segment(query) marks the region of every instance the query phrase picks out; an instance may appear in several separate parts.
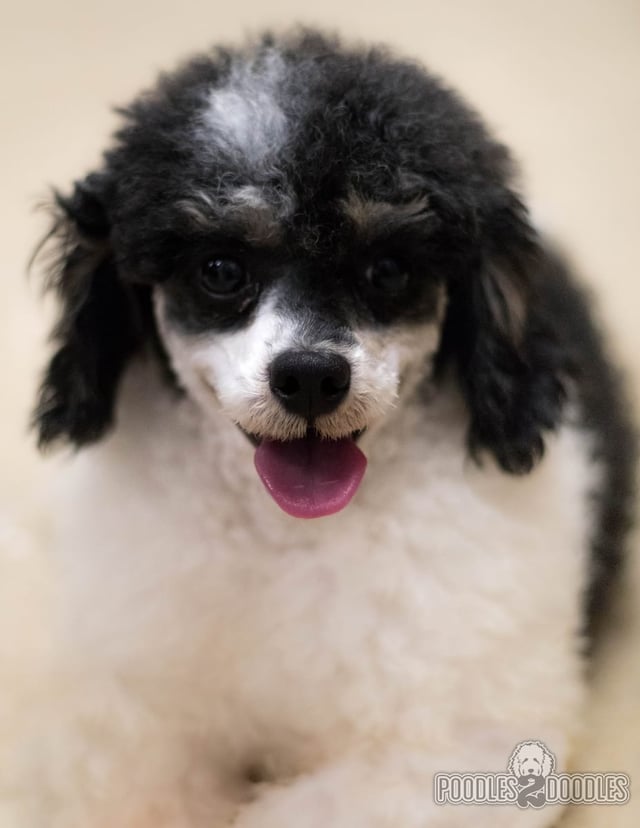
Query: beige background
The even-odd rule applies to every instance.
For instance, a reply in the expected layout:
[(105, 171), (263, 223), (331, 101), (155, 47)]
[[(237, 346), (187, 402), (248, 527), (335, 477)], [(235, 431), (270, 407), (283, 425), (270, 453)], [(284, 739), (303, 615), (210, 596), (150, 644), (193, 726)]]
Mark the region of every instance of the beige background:
[[(540, 221), (561, 241), (597, 294), (613, 348), (628, 372), (635, 398), (640, 387), (640, 326), (638, 322), (640, 247), (637, 243), (640, 189), (640, 0), (415, 0), (350, 0), (311, 0), (306, 6), (287, 0), (234, 0), (225, 3), (200, 0), (107, 0), (23, 0), (0, 12), (2, 167), (0, 194), (0, 469), (0, 630), (1, 678), (16, 685), (37, 650), (47, 580), (42, 538), (46, 536), (46, 499), (39, 496), (42, 481), (55, 475), (56, 464), (38, 459), (25, 425), (41, 360), (48, 310), (38, 297), (38, 279), (25, 280), (26, 261), (46, 222), (34, 209), (52, 184), (65, 188), (94, 165), (116, 120), (108, 108), (125, 102), (160, 71), (191, 51), (268, 26), (282, 27), (297, 21), (320, 23), (356, 37), (386, 41), (421, 59), (464, 92), (515, 151), (523, 166), (523, 185)], [(621, 808), (574, 811), (572, 826), (636, 826), (640, 821), (640, 635), (636, 624), (625, 615), (595, 682), (598, 689), (580, 760), (585, 767), (629, 771), (638, 786), (635, 804)]]

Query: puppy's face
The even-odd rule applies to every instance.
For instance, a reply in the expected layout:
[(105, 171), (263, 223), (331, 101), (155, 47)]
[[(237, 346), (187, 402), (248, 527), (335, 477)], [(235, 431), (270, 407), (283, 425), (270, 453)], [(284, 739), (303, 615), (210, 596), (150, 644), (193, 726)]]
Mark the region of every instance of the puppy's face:
[[(189, 250), (190, 262), (154, 289), (155, 312), (164, 343), (181, 382), (206, 410), (220, 408), (252, 438), (284, 441), (304, 437), (311, 428), (319, 436), (335, 440), (356, 435), (378, 424), (430, 369), (440, 338), (446, 298), (443, 278), (428, 257), (428, 211), (424, 200), (402, 205), (364, 200), (352, 194), (345, 200), (337, 199), (320, 227), (297, 227), (292, 215), (271, 219), (269, 226), (278, 228), (274, 236), (259, 240), (250, 229), (271, 212), (267, 193), (254, 187), (251, 204), (233, 212), (235, 225), (225, 229), (227, 206), (201, 250)], [(323, 235), (331, 238), (331, 246), (318, 243)], [(297, 199), (292, 192), (288, 200), (292, 211)]]
[[(393, 202), (363, 198), (349, 187), (350, 169), (336, 183), (333, 198), (325, 194), (321, 217), (308, 205), (321, 202), (306, 182), (301, 192), (285, 176), (282, 186), (287, 195), (284, 206), (278, 203), (278, 194), (267, 183), (228, 188), (221, 204), (200, 193), (178, 205), (203, 233), (201, 241), (192, 240), (183, 252), (186, 260), (153, 289), (154, 311), (163, 343), (179, 381), (206, 413), (221, 410), (257, 445), (256, 466), (269, 491), (283, 508), (294, 516), (317, 517), (341, 509), (354, 495), (364, 471), (364, 458), (355, 445), (361, 435), (382, 422), (431, 370), (441, 335), (446, 298), (444, 277), (428, 254), (434, 225), (426, 198)], [(243, 158), (251, 151), (245, 134), (237, 136), (236, 152)], [(233, 115), (252, 104), (251, 97), (238, 97)], [(274, 153), (275, 138), (266, 134), (261, 140)], [(295, 479), (286, 467), (297, 466)], [(225, 139), (233, 124), (224, 124)], [(285, 158), (292, 148), (280, 147)]]
[(118, 380), (127, 358), (149, 339), (159, 342), (180, 384), (207, 414), (222, 411), (257, 444), (256, 466), (268, 489), (287, 512), (308, 518), (344, 507), (358, 487), (366, 462), (356, 444), (362, 432), (377, 428), (439, 364), (455, 360), (471, 410), (471, 443), (491, 448), (504, 467), (517, 472), (530, 467), (542, 444), (530, 411), (525, 420), (531, 433), (523, 435), (513, 407), (523, 403), (521, 359), (528, 347), (527, 271), (534, 243), (521, 206), (508, 188), (509, 158), (458, 99), (415, 66), (392, 60), (383, 51), (345, 51), (334, 42), (309, 33), (290, 39), (266, 40), (248, 51), (220, 52), (190, 64), (133, 104), (102, 171), (78, 186), (72, 199), (59, 199), (72, 243), (56, 279), (66, 307), (58, 333), (61, 345), (45, 381), (38, 414), (43, 442), (65, 434), (78, 443), (97, 438), (111, 420)]

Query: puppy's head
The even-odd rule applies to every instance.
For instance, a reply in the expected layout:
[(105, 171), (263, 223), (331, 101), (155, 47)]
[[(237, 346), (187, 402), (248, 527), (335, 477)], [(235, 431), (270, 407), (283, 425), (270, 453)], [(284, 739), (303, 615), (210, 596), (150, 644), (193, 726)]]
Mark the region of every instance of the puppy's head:
[(133, 103), (101, 170), (77, 185), (71, 198), (58, 198), (62, 253), (52, 279), (62, 299), (63, 314), (54, 335), (59, 347), (46, 372), (36, 416), (43, 445), (61, 437), (80, 445), (100, 438), (112, 423), (118, 383), (128, 359), (152, 340), (168, 358), (178, 382), (206, 413), (221, 410), (257, 444), (256, 467), (268, 488), (285, 511), (310, 518), (342, 509), (358, 487), (366, 462), (356, 443), (361, 432), (379, 427), (416, 388), (417, 383), (453, 363), (470, 410), (470, 448), (490, 450), (507, 472), (527, 472), (543, 451), (543, 431), (555, 425), (562, 399), (551, 336), (536, 305), (536, 284), (546, 263), (522, 206), (510, 188), (510, 158), (459, 99), (418, 67), (392, 59), (382, 50), (352, 51), (311, 32), (286, 39), (265, 38), (247, 50), (217, 52), (192, 62)]

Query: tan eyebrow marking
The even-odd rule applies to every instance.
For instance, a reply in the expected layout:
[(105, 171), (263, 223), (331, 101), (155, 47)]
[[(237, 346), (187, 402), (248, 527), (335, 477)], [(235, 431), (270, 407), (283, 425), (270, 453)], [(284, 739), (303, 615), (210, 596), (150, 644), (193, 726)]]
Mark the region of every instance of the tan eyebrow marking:
[(354, 224), (359, 234), (367, 240), (382, 234), (386, 234), (391, 230), (425, 221), (431, 213), (427, 196), (423, 196), (406, 203), (394, 204), (390, 202), (365, 199), (353, 191), (339, 203), (346, 217)]
[(219, 202), (215, 200), (206, 192), (198, 192), (194, 197), (180, 200), (176, 205), (191, 225), (199, 230), (207, 232), (227, 232), (231, 230), (239, 233), (248, 243), (260, 246), (272, 246), (282, 241), (283, 231), (282, 220), (292, 211), (292, 199), (280, 194), (278, 205), (274, 204), (264, 198), (259, 188), (248, 185), (240, 188)]

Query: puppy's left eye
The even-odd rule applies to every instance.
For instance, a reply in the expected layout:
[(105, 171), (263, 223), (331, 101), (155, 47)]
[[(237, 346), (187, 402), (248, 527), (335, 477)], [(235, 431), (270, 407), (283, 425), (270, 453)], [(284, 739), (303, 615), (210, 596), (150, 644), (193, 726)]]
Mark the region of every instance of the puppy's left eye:
[(400, 293), (407, 287), (409, 280), (409, 275), (406, 268), (399, 262), (395, 259), (390, 257), (383, 257), (369, 264), (365, 272), (365, 276), (370, 287), (379, 293), (394, 294)]
[(200, 268), (200, 282), (205, 291), (215, 298), (229, 298), (240, 292), (248, 283), (248, 274), (244, 265), (236, 259), (220, 257), (211, 257), (203, 261)]

